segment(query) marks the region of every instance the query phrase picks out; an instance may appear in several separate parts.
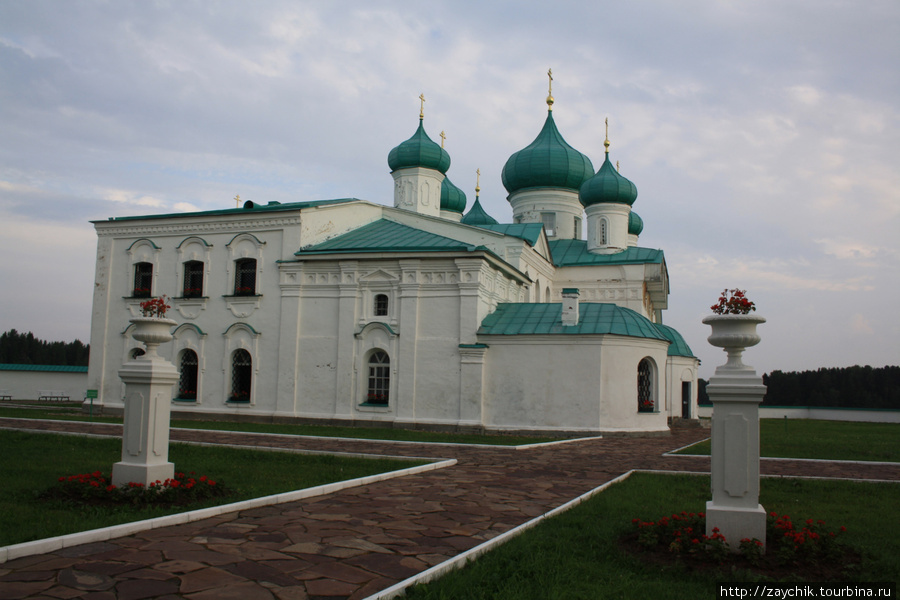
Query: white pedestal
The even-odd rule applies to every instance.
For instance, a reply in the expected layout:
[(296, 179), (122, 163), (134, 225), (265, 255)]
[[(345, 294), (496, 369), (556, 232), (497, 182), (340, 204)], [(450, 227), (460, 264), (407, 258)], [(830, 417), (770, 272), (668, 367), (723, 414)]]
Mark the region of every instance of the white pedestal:
[(113, 465), (112, 476), (112, 485), (121, 486), (133, 482), (146, 485), (174, 477), (174, 465), (168, 461), (170, 410), (173, 386), (179, 379), (179, 373), (174, 365), (152, 352), (124, 364), (118, 375), (126, 383), (123, 439), (121, 461)]
[(732, 549), (737, 550), (743, 538), (755, 538), (765, 543), (766, 514), (759, 502), (759, 421), (758, 407), (767, 389), (751, 367), (732, 368), (727, 366), (718, 367), (707, 388), (707, 392), (713, 404), (712, 426), (711, 471), (712, 500), (706, 504), (706, 535), (711, 536), (716, 527)]

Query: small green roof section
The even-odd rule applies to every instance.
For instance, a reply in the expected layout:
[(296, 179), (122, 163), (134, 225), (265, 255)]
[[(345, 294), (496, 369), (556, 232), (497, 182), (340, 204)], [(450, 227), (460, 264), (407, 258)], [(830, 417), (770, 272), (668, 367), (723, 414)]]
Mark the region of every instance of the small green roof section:
[(635, 235), (640, 235), (642, 231), (644, 226), (643, 221), (639, 215), (632, 210), (629, 215), (628, 228), (628, 234)]
[(296, 251), (295, 256), (330, 253), (380, 252), (462, 251), (470, 252), (480, 248), (470, 244), (421, 230), (385, 219), (381, 219), (321, 243)]
[(498, 221), (489, 215), (482, 207), (478, 195), (470, 211), (461, 218), (461, 223), (468, 225), (480, 226), (481, 227), (488, 225), (497, 225)]
[(671, 343), (668, 349), (668, 355), (695, 358), (694, 354), (679, 332), (673, 328), (669, 326), (658, 323), (654, 325)]
[(43, 372), (56, 372), (79, 373), (88, 373), (88, 366), (56, 365), (45, 365), (23, 364), (0, 364), (0, 371), (20, 371)]
[(630, 309), (607, 303), (592, 303), (582, 302), (579, 306), (579, 321), (577, 325), (567, 326), (562, 325), (562, 303), (502, 303), (497, 305), (497, 310), (484, 319), (478, 331), (478, 335), (616, 335), (669, 341), (650, 320)]
[(462, 214), (465, 210), (467, 201), (465, 193), (451, 182), (446, 176), (441, 184), (440, 209), (442, 210), (454, 212)]
[(440, 145), (431, 140), (424, 130), (423, 119), (420, 118), (419, 125), (413, 136), (390, 151), (388, 158), (388, 164), (392, 171), (399, 169), (413, 167), (422, 167), (437, 170), (442, 173), (446, 173), (451, 163), (449, 155)]
[(478, 227), (506, 235), (524, 240), (532, 247), (537, 243), (543, 230), (542, 223), (501, 224), (500, 224), (496, 223), (493, 224), (477, 224)]
[(630, 247), (620, 252), (612, 254), (590, 253), (587, 248), (587, 242), (583, 240), (566, 239), (549, 241), (549, 245), (553, 263), (558, 267), (588, 265), (640, 264), (651, 263), (664, 263), (664, 255), (663, 250), (637, 247)]
[(570, 146), (561, 135), (554, 122), (552, 111), (548, 111), (548, 116), (541, 131), (533, 142), (525, 148), (513, 154), (507, 161), (502, 171), (501, 178), (504, 186), (510, 194), (521, 189), (548, 187), (571, 189), (577, 191), (585, 181), (593, 175), (593, 165), (588, 157)]
[(602, 203), (615, 203), (631, 205), (635, 202), (638, 194), (636, 186), (628, 179), (620, 175), (609, 159), (609, 154), (607, 154), (603, 164), (596, 174), (588, 179), (580, 186), (579, 199), (582, 205), (586, 207), (592, 205)]
[[(335, 199), (290, 203), (271, 202), (265, 205), (256, 204), (251, 201), (245, 202), (243, 208), (223, 209), (205, 211), (187, 212), (117, 217), (110, 217), (107, 221), (122, 221), (173, 218), (201, 217), (236, 215), (252, 213), (293, 211), (322, 206), (359, 201), (355, 198), (346, 198), (342, 199)], [(100, 224), (105, 221), (93, 221)]]

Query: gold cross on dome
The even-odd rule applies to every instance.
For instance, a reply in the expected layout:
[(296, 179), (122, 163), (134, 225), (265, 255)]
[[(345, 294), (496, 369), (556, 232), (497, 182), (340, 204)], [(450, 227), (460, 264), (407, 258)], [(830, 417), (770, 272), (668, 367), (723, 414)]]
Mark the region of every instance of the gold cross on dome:
[(606, 130), (606, 138), (604, 142), (605, 150), (605, 151), (608, 155), (609, 152), (609, 148), (610, 144), (608, 133), (609, 128), (608, 125), (608, 116), (605, 120)]
[(477, 177), (476, 182), (476, 186), (475, 190), (476, 192), (476, 196), (480, 191), (480, 168), (476, 170)]
[(548, 88), (548, 96), (546, 102), (550, 110), (552, 110), (552, 106), (554, 102), (552, 95), (552, 83), (553, 79), (552, 74), (552, 69), (548, 69), (547, 75), (549, 79)]
[(239, 194), (237, 195), (236, 195), (234, 199), (236, 203), (236, 207), (239, 208), (240, 208), (240, 198)]
[(444, 148), (445, 138), (446, 140), (446, 135), (444, 131), (441, 131), (440, 136), (442, 140), (441, 144), (441, 148)]
[(424, 107), (425, 99), (424, 94), (420, 94), (419, 98), (421, 102), (420, 105), (420, 119), (424, 119)]

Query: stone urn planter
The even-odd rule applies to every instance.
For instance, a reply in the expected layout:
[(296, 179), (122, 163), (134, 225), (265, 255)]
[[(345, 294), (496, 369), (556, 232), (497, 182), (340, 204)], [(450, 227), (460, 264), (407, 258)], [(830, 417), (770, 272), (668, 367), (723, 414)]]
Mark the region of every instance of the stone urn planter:
[(719, 368), (730, 369), (752, 369), (742, 363), (742, 355), (744, 350), (759, 343), (761, 339), (756, 330), (758, 325), (767, 322), (764, 317), (754, 314), (714, 314), (703, 318), (702, 322), (711, 326), (712, 332), (707, 341), (714, 346), (723, 348), (728, 356), (727, 363)]
[(176, 321), (168, 318), (152, 317), (136, 317), (129, 320), (135, 326), (131, 336), (136, 340), (143, 343), (147, 350), (145, 356), (149, 357), (154, 356), (158, 356), (157, 349), (160, 344), (173, 340), (173, 336), (171, 332), (173, 326), (177, 325)]

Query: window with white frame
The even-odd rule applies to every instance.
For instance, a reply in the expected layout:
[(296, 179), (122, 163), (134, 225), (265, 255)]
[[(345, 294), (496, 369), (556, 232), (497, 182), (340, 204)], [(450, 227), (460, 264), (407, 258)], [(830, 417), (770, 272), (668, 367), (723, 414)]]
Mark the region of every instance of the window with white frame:
[(182, 296), (186, 298), (198, 298), (203, 296), (203, 275), (204, 263), (200, 261), (192, 260), (184, 262), (184, 274)]
[(367, 393), (365, 403), (377, 405), (387, 405), (389, 401), (390, 375), (390, 361), (386, 352), (378, 350), (371, 354), (368, 363), (368, 378)]
[(152, 263), (146, 262), (139, 262), (134, 265), (134, 282), (132, 296), (138, 298), (148, 298), (151, 296), (153, 267)]
[(373, 312), (374, 316), (388, 316), (389, 300), (388, 295), (384, 294), (376, 294), (374, 298), (374, 310)]
[(256, 271), (257, 263), (256, 259), (250, 258), (243, 258), (235, 261), (235, 275), (234, 296), (249, 296), (256, 295)]
[(639, 363), (638, 367), (637, 388), (638, 412), (655, 412), (655, 405), (653, 397), (653, 372), (652, 365), (648, 359), (644, 358)]

